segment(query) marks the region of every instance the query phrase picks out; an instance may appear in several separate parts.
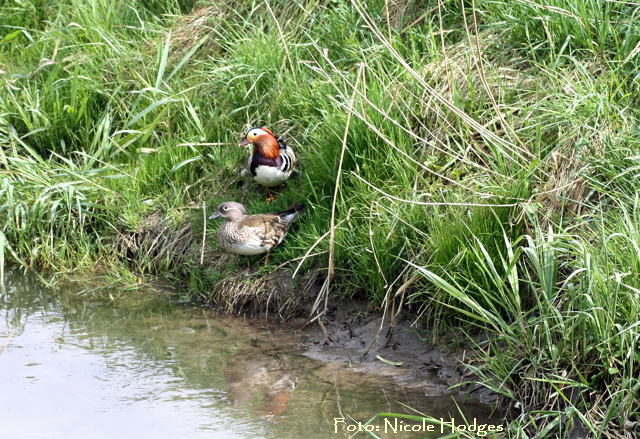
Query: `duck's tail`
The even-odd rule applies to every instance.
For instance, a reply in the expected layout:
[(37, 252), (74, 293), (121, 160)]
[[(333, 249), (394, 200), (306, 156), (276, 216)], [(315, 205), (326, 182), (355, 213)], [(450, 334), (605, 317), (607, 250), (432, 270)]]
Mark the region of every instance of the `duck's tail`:
[(303, 203), (297, 203), (293, 205), (293, 206), (286, 210), (278, 213), (277, 215), (284, 223), (288, 224), (292, 222), (305, 211), (306, 207)]

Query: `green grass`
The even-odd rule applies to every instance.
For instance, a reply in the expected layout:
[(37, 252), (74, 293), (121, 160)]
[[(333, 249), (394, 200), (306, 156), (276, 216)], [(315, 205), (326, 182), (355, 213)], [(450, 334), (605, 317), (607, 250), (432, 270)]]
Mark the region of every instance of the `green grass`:
[[(213, 287), (241, 261), (223, 267), (199, 264), (199, 255), (164, 253), (125, 261), (116, 244), (120, 235), (144, 228), (149, 215), (161, 210), (170, 229), (190, 222), (195, 243), (202, 239), (202, 204), (210, 212), (221, 201), (238, 200), (255, 212), (278, 210), (303, 199), (310, 209), (270, 261), (270, 267), (293, 266), (329, 228), (339, 158), (348, 117), (350, 121), (335, 210), (333, 298), (359, 296), (379, 307), (411, 306), (433, 324), (435, 333), (452, 329), (480, 337), (472, 367), (482, 383), (500, 393), (511, 410), (510, 436), (567, 435), (577, 424), (594, 436), (625, 437), (624, 425), (638, 421), (640, 241), (638, 110), (640, 51), (640, 6), (632, 3), (597, 0), (488, 1), (431, 3), (371, 1), (365, 9), (358, 1), (232, 2), (65, 0), (58, 2), (0, 1), (0, 246), (3, 262), (58, 274), (103, 268), (128, 283), (144, 272), (185, 284), (184, 300), (210, 300)], [(271, 206), (252, 182), (236, 185), (246, 152), (236, 146), (241, 130), (259, 123), (285, 135), (300, 157), (300, 169)], [(325, 237), (302, 266), (302, 270), (326, 270), (329, 241)], [(215, 249), (214, 224), (208, 225), (207, 249)]]

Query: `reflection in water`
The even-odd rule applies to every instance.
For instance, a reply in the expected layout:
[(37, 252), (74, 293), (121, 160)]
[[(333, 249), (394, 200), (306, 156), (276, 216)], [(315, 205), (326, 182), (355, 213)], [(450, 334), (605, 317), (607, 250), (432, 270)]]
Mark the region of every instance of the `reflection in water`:
[(290, 394), (296, 388), (295, 377), (295, 370), (290, 369), (284, 356), (275, 352), (270, 355), (253, 349), (243, 349), (236, 354), (232, 360), (225, 366), (223, 374), (228, 387), (228, 395), (236, 407), (246, 406), (253, 401), (257, 401), (258, 412), (264, 416), (279, 416), (285, 412), (291, 398)]
[[(132, 293), (130, 303), (91, 301), (69, 294), (55, 294), (14, 273), (7, 276), (8, 291), (0, 300), (0, 424), (3, 438), (114, 438), (118, 437), (157, 438), (342, 438), (345, 433), (334, 434), (334, 417), (351, 417), (363, 421), (381, 411), (407, 411), (397, 401), (403, 402), (435, 416), (447, 416), (458, 412), (451, 396), (426, 397), (422, 390), (396, 386), (392, 379), (350, 371), (336, 363), (323, 363), (304, 357), (295, 345), (297, 340), (293, 335), (268, 331), (259, 324), (220, 316), (202, 309), (178, 306), (157, 298)], [(469, 416), (485, 420), (488, 414), (482, 407), (466, 405), (465, 410)], [(379, 436), (397, 438), (425, 436), (399, 433)]]

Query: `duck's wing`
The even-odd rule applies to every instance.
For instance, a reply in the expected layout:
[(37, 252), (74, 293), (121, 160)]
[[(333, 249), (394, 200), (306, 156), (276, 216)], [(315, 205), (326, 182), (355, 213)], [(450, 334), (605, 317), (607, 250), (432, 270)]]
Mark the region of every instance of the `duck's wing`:
[(286, 169), (283, 169), (284, 172), (291, 171), (295, 167), (297, 163), (297, 159), (295, 154), (293, 150), (289, 147), (288, 146), (285, 150), (281, 150), (280, 154), (283, 159), (284, 164), (286, 164)]
[(249, 156), (247, 161), (246, 166), (241, 172), (241, 174), (242, 176), (246, 176), (248, 174), (252, 174), (252, 170), (253, 152), (251, 152)]
[(239, 222), (238, 227), (242, 234), (246, 234), (254, 239), (260, 240), (264, 246), (269, 247), (275, 246), (283, 239), (287, 232), (290, 223), (283, 220), (283, 218), (272, 214), (259, 214), (255, 215), (250, 215), (245, 217)]
[(293, 169), (297, 163), (297, 159), (295, 154), (292, 148), (286, 144), (284, 140), (280, 136), (275, 136), (279, 146), (280, 151), (280, 155), (283, 159), (283, 163), (281, 169), (285, 172), (289, 171)]

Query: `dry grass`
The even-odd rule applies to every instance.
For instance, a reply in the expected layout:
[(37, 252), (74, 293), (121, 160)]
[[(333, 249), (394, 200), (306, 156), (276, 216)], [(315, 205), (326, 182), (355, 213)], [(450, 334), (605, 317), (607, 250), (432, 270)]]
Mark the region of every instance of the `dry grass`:
[(217, 52), (220, 48), (214, 30), (211, 25), (212, 20), (220, 20), (224, 16), (229, 14), (230, 10), (223, 2), (217, 2), (216, 4), (196, 5), (191, 13), (180, 18), (171, 30), (172, 36), (172, 46), (170, 56), (170, 61), (177, 61), (183, 57), (192, 49), (210, 52)]
[(549, 170), (549, 176), (546, 181), (540, 183), (541, 191), (539, 201), (543, 207), (542, 226), (548, 225), (550, 221), (555, 220), (562, 213), (569, 213), (581, 215), (586, 208), (591, 192), (586, 181), (582, 176), (585, 164), (577, 157), (575, 150), (569, 150), (566, 155), (555, 150), (549, 157), (546, 165)]
[(209, 244), (204, 245), (203, 262), (199, 263), (202, 249), (200, 231), (196, 232), (194, 225), (187, 221), (176, 225), (161, 212), (157, 211), (145, 218), (134, 231), (121, 231), (115, 238), (118, 257), (125, 260), (138, 271), (156, 273), (160, 270), (165, 274), (178, 268), (199, 265), (223, 273), (222, 278), (206, 295), (209, 302), (216, 304), (229, 313), (254, 316), (276, 316), (283, 320), (309, 313), (310, 303), (320, 289), (321, 280), (320, 271), (311, 270), (292, 279), (293, 270), (279, 268), (266, 274), (252, 269), (241, 268), (244, 258), (228, 254)]
[(176, 226), (159, 211), (157, 211), (145, 218), (134, 231), (122, 231), (115, 237), (116, 243), (115, 248), (118, 255), (136, 267), (146, 269), (153, 267), (164, 267), (168, 264), (179, 264), (194, 258), (197, 253), (198, 240), (191, 224), (187, 222)]
[(213, 294), (217, 301), (227, 312), (239, 315), (249, 315), (253, 316), (264, 315), (265, 317), (276, 316), (284, 321), (303, 314), (308, 314), (312, 300), (317, 295), (322, 282), (319, 270), (311, 270), (293, 280), (291, 270), (281, 269), (266, 274), (255, 276), (247, 270), (236, 272), (226, 277), (216, 285)]

